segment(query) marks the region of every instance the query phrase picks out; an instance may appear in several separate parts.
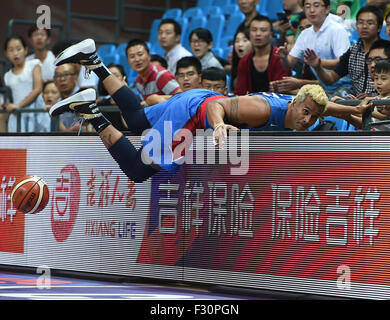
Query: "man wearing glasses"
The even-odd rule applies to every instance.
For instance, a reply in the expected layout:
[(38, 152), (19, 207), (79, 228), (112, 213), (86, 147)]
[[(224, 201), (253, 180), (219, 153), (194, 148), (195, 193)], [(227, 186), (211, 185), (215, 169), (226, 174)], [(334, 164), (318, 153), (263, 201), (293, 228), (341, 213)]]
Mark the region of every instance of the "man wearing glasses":
[[(61, 100), (65, 99), (76, 93), (80, 91), (80, 88), (78, 84), (78, 74), (77, 69), (75, 64), (68, 63), (60, 66), (56, 67), (54, 75), (54, 82), (59, 91), (61, 95)], [(72, 126), (77, 122), (77, 117), (73, 113), (67, 112), (60, 115), (60, 123), (61, 131), (71, 131)]]
[[(319, 58), (314, 51), (309, 50), (305, 60), (310, 66), (314, 68), (318, 76), (325, 84), (330, 85), (337, 81), (348, 74), (351, 80), (350, 94), (354, 97), (361, 99), (366, 96), (375, 95), (376, 93), (372, 77), (370, 75), (366, 57), (373, 43), (378, 40), (381, 30), (383, 22), (383, 14), (378, 8), (371, 6), (367, 6), (360, 9), (356, 17), (357, 32), (360, 38), (356, 44), (351, 45), (347, 52), (343, 54), (340, 58), (333, 61), (326, 61)], [(323, 68), (334, 69), (328, 72)]]
[[(304, 0), (303, 5), (304, 11), (306, 16), (313, 26), (302, 31), (291, 51), (289, 53), (286, 45), (279, 47), (277, 54), (281, 60), (282, 64), (285, 69), (292, 69), (299, 61), (303, 61), (306, 53), (308, 49), (313, 50), (320, 58), (329, 60), (338, 58), (347, 51), (350, 45), (348, 34), (342, 25), (337, 23), (329, 16), (330, 10), (330, 0)], [(332, 86), (327, 86), (323, 84), (324, 89), (329, 92), (343, 86), (349, 81), (345, 78), (340, 80)], [(314, 68), (311, 69), (316, 73)], [(317, 79), (320, 80), (317, 74)]]

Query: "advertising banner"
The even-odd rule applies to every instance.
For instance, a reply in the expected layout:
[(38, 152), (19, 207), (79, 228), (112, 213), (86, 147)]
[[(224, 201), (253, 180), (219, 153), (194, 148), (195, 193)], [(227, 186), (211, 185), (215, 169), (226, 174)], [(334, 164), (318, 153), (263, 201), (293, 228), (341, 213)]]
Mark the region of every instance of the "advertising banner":
[[(375, 140), (370, 137), (337, 137), (327, 140), (322, 136), (269, 136), (251, 137), (247, 169), (236, 175), (237, 162), (183, 164), (176, 174), (160, 172), (144, 183), (134, 183), (123, 174), (97, 137), (0, 137), (0, 150), (3, 171), (0, 226), (0, 263), (30, 266), (46, 265), (57, 269), (170, 279), (266, 289), (367, 298), (390, 298), (390, 198), (390, 137), (381, 137)], [(34, 174), (43, 178), (49, 185), (50, 199), (48, 206), (40, 213), (26, 216), (12, 211), (9, 195), (13, 179), (23, 174)], [(138, 143), (137, 138), (131, 136), (133, 142)]]

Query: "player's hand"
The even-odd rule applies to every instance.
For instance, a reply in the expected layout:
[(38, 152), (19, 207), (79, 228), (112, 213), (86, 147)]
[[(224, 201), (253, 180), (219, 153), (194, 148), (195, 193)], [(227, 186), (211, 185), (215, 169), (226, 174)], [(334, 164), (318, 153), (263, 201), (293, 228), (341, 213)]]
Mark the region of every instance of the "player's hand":
[(217, 144), (219, 148), (222, 149), (224, 148), (224, 144), (226, 140), (227, 136), (227, 132), (228, 130), (232, 130), (239, 131), (239, 129), (231, 125), (220, 123), (215, 126), (213, 134), (213, 141), (216, 146)]

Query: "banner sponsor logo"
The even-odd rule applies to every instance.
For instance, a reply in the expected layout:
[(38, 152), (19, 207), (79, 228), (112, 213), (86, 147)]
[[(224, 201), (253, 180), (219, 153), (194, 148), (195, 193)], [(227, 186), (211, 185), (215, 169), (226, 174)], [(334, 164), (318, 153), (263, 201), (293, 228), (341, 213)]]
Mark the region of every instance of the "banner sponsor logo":
[(25, 149), (0, 149), (0, 252), (24, 253), (25, 216), (22, 212), (17, 212), (12, 203), (10, 195), (11, 195), (12, 187), (16, 179), (26, 175), (26, 165), (27, 153)]
[(62, 169), (59, 176), (56, 180), (56, 184), (51, 193), (51, 217), (52, 231), (56, 241), (61, 242), (66, 241), (72, 232), (79, 211), (81, 187), (79, 172), (75, 165), (69, 164)]

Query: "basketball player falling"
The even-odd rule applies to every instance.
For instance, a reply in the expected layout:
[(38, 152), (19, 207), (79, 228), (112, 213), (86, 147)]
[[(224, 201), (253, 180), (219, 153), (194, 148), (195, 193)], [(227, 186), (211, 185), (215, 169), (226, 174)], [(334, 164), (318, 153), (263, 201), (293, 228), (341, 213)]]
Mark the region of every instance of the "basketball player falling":
[[(145, 130), (153, 128), (161, 134), (161, 146), (160, 159), (146, 152), (144, 147), (148, 142), (146, 138), (143, 142), (143, 146), (138, 151), (131, 142), (105, 118), (96, 105), (96, 92), (92, 88), (82, 91), (55, 104), (50, 110), (50, 115), (55, 116), (65, 112), (77, 112), (81, 118), (92, 124), (104, 144), (123, 172), (134, 182), (143, 182), (160, 170), (164, 169), (172, 173), (177, 171), (179, 165), (175, 162), (182, 154), (175, 154), (178, 138), (174, 135), (184, 128), (195, 134), (196, 129), (213, 129), (215, 142), (222, 148), (226, 139), (228, 130), (240, 130), (237, 128), (254, 128), (258, 130), (305, 130), (314, 124), (319, 117), (329, 115), (340, 116), (348, 114), (361, 115), (368, 105), (356, 107), (341, 106), (329, 101), (325, 93), (321, 87), (316, 85), (307, 85), (302, 87), (296, 97), (260, 93), (244, 96), (226, 97), (212, 91), (201, 89), (195, 89), (174, 95), (171, 99), (151, 107), (143, 108), (140, 104), (136, 96), (126, 84), (111, 73), (97, 56), (95, 42), (91, 39), (87, 39), (68, 48), (58, 55), (55, 64), (76, 63), (84, 65), (89, 71), (93, 71), (99, 78), (120, 109), (130, 131), (140, 136)], [(172, 125), (172, 134), (169, 138), (164, 136), (164, 124), (168, 120)]]

